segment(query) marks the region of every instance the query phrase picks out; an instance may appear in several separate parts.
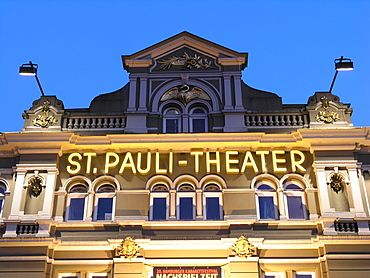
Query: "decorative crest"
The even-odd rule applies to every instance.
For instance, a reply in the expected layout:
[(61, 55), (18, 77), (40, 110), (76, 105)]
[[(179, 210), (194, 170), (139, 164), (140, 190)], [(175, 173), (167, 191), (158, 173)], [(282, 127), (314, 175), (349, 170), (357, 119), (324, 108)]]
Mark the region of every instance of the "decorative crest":
[(57, 122), (57, 120), (54, 115), (49, 115), (50, 108), (50, 104), (52, 104), (47, 100), (43, 102), (42, 111), (45, 113), (42, 115), (38, 115), (38, 117), (37, 118), (33, 120), (34, 125), (39, 127), (46, 128), (53, 125)]
[(159, 68), (159, 70), (165, 70), (173, 68), (176, 69), (207, 69), (212, 68), (211, 63), (213, 62), (207, 60), (209, 59), (205, 58), (204, 57), (204, 62), (201, 56), (194, 55), (194, 57), (189, 56), (185, 51), (184, 54), (180, 57), (174, 56), (165, 60), (161, 61), (158, 61), (158, 63), (162, 64)]
[(243, 258), (249, 257), (255, 254), (256, 251), (256, 247), (255, 247), (250, 243), (246, 237), (242, 236), (240, 236), (231, 248), (232, 248), (232, 250), (236, 256)]
[(322, 103), (322, 107), (326, 110), (320, 110), (316, 116), (317, 121), (324, 123), (333, 123), (340, 119), (340, 117), (337, 112), (331, 111), (330, 112), (328, 111), (329, 105), (329, 101), (327, 97), (326, 96), (322, 96), (320, 99)]
[(345, 179), (344, 179), (343, 175), (342, 175), (338, 173), (333, 173), (330, 178), (330, 182), (327, 183), (330, 185), (334, 192), (338, 193), (338, 192), (343, 190), (345, 185), (346, 185)]
[(39, 177), (34, 177), (30, 179), (28, 183), (28, 187), (27, 187), (32, 195), (35, 197), (39, 196), (40, 195), (42, 190), (42, 186), (43, 180)]
[(210, 97), (201, 89), (197, 87), (193, 87), (191, 91), (189, 86), (185, 84), (181, 86), (180, 87), (180, 91), (178, 87), (174, 87), (170, 89), (161, 97), (161, 101), (169, 100), (172, 99), (176, 99), (183, 103), (186, 106), (191, 100), (196, 99), (210, 100)]
[(122, 257), (129, 259), (135, 258), (138, 255), (140, 248), (131, 237), (126, 237), (121, 243), (119, 247), (118, 246), (118, 250), (117, 254)]

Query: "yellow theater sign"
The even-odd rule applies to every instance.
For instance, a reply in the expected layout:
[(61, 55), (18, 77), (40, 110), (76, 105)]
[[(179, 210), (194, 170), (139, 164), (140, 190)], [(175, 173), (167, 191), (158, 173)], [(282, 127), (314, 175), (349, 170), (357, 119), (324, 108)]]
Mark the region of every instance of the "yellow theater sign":
[(121, 174), (129, 172), (135, 175), (146, 175), (152, 171), (156, 174), (172, 174), (177, 168), (186, 167), (188, 171), (192, 171), (197, 174), (204, 170), (207, 173), (219, 173), (224, 170), (227, 174), (242, 174), (250, 168), (255, 173), (271, 172), (275, 173), (298, 172), (302, 173), (306, 172), (305, 163), (307, 154), (298, 150), (285, 151), (283, 150), (274, 150), (270, 151), (264, 150), (252, 152), (253, 151), (243, 151), (231, 150), (223, 152), (214, 152), (192, 151), (188, 153), (176, 153), (170, 152), (166, 153), (156, 152), (126, 152), (120, 153), (112, 152), (108, 152), (102, 155), (94, 152), (74, 153), (69, 154), (67, 159), (68, 163), (66, 169), (69, 174), (74, 175), (84, 172), (87, 174), (96, 174), (100, 173), (109, 174), (113, 172), (117, 172)]

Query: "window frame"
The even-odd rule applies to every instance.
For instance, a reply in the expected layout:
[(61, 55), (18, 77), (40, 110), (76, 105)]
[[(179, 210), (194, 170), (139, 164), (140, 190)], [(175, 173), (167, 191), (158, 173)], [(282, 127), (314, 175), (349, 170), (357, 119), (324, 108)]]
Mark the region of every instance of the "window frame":
[[(179, 185), (176, 196), (176, 219), (179, 221), (194, 221), (196, 217), (196, 194), (194, 185), (186, 182)], [(192, 198), (192, 219), (180, 219), (180, 214), (181, 210), (180, 205), (180, 199), (182, 198)], [(192, 187), (192, 191), (188, 190), (181, 191), (181, 187), (185, 185), (188, 185)]]
[[(203, 196), (203, 220), (208, 221), (220, 221), (224, 219), (223, 210), (223, 194), (218, 184), (210, 183), (212, 184), (208, 184), (204, 187)], [(219, 202), (219, 212), (220, 218), (218, 219), (208, 219), (207, 214), (207, 198), (218, 198)], [(207, 191), (207, 187), (210, 185), (219, 187), (218, 188), (218, 191)]]
[[(199, 133), (204, 133), (208, 132), (208, 114), (206, 110), (202, 107), (196, 106), (190, 110), (189, 117), (189, 122), (190, 132), (193, 133), (194, 133), (194, 125), (193, 120), (198, 119), (204, 119), (204, 132), (196, 132)], [(204, 114), (194, 114), (193, 112), (198, 109), (203, 110)]]
[(0, 202), (1, 200), (0, 209), (0, 218), (2, 218), (4, 206), (5, 200), (7, 189), (6, 185), (2, 182), (0, 180), (0, 188), (4, 190), (4, 192), (2, 193), (0, 193)]
[[(88, 198), (88, 187), (87, 189), (86, 185), (82, 184), (78, 183), (80, 184), (75, 184), (71, 186), (68, 192), (65, 214), (65, 220), (66, 222), (81, 221), (85, 221), (87, 216)], [(69, 219), (70, 217), (70, 209), (71, 199), (77, 199), (79, 198), (84, 199), (84, 207), (83, 218), (81, 219), (75, 220), (74, 218), (73, 220)], [(79, 185), (81, 185), (85, 187), (86, 191), (85, 193), (79, 192), (74, 192), (76, 193), (70, 192), (73, 188), (74, 187)]]
[[(114, 221), (115, 217), (116, 197), (116, 190), (115, 186), (112, 185), (108, 183), (109, 184), (103, 184), (100, 186), (95, 194), (94, 200), (93, 221), (99, 221), (97, 222), (104, 221)], [(107, 198), (112, 198), (111, 217), (111, 219), (107, 219), (101, 220), (103, 219), (98, 220), (98, 209), (99, 199), (109, 199)], [(114, 191), (112, 192), (98, 192), (101, 187), (105, 185), (108, 185), (112, 187)]]
[[(284, 183), (284, 206), (286, 213), (287, 219), (290, 220), (307, 220), (308, 218), (307, 204), (305, 188), (304, 187), (300, 182), (290, 180), (285, 182)], [(296, 197), (300, 197), (302, 205), (303, 205), (303, 218), (291, 218), (290, 215), (288, 203), (288, 197), (291, 197), (289, 196)], [(300, 188), (302, 190), (298, 190), (286, 189), (286, 187), (291, 184), (293, 184)]]
[[(273, 182), (265, 180), (263, 180), (256, 183), (255, 188), (256, 204), (257, 216), (258, 220), (267, 221), (272, 221), (279, 220), (279, 216), (278, 203), (277, 193), (276, 189), (277, 187)], [(273, 197), (274, 211), (275, 218), (274, 219), (268, 218), (261, 218), (260, 207), (259, 197)], [(268, 191), (270, 190), (259, 190), (258, 188), (263, 185), (267, 185), (273, 189), (274, 190)]]
[[(181, 110), (175, 107), (170, 107), (166, 109), (165, 108), (163, 115), (163, 133), (168, 133), (172, 134), (177, 133), (181, 133), (182, 131), (182, 114)], [(169, 120), (170, 119), (177, 119), (178, 121), (178, 123), (177, 132), (167, 132), (167, 120)], [(175, 110), (179, 113), (177, 114), (168, 114), (168, 110), (169, 112), (171, 110)]]
[[(169, 192), (167, 191), (151, 191), (150, 196), (150, 221), (167, 221), (169, 218)], [(157, 198), (166, 198), (166, 219), (164, 220), (158, 220), (154, 219), (153, 215), (154, 211), (154, 199)]]

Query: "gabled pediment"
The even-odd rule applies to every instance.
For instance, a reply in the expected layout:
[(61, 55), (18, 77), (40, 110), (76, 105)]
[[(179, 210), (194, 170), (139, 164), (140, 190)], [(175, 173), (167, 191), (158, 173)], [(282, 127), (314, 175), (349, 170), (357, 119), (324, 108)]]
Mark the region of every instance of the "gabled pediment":
[[(173, 70), (196, 69), (217, 69), (221, 66), (232, 66), (237, 65), (240, 69), (244, 69), (247, 65), (248, 53), (240, 53), (214, 43), (194, 35), (185, 31), (172, 37), (131, 55), (123, 55), (122, 58), (124, 68), (130, 72), (130, 68), (143, 67), (153, 67), (154, 70), (159, 69)], [(180, 67), (184, 64), (184, 68)], [(169, 62), (168, 66), (165, 65)]]

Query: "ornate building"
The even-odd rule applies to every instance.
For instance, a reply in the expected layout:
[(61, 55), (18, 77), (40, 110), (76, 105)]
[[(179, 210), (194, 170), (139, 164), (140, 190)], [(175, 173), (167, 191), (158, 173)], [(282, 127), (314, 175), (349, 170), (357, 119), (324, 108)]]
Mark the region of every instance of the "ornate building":
[(48, 95), (34, 101), (31, 108), (24, 113), (24, 129), (20, 132), (0, 134), (0, 277), (115, 278), (313, 278), (370, 277), (370, 203), (370, 127), (353, 127), (351, 120), (352, 108), (330, 92), (318, 92), (308, 98), (307, 104), (283, 104), (281, 98), (275, 94), (251, 88), (241, 80), (242, 70), (247, 66), (248, 54), (236, 52), (191, 34), (184, 32), (131, 55), (122, 56), (123, 67), (129, 74), (129, 83), (118, 91), (98, 96), (85, 109), (66, 109), (60, 99)]

